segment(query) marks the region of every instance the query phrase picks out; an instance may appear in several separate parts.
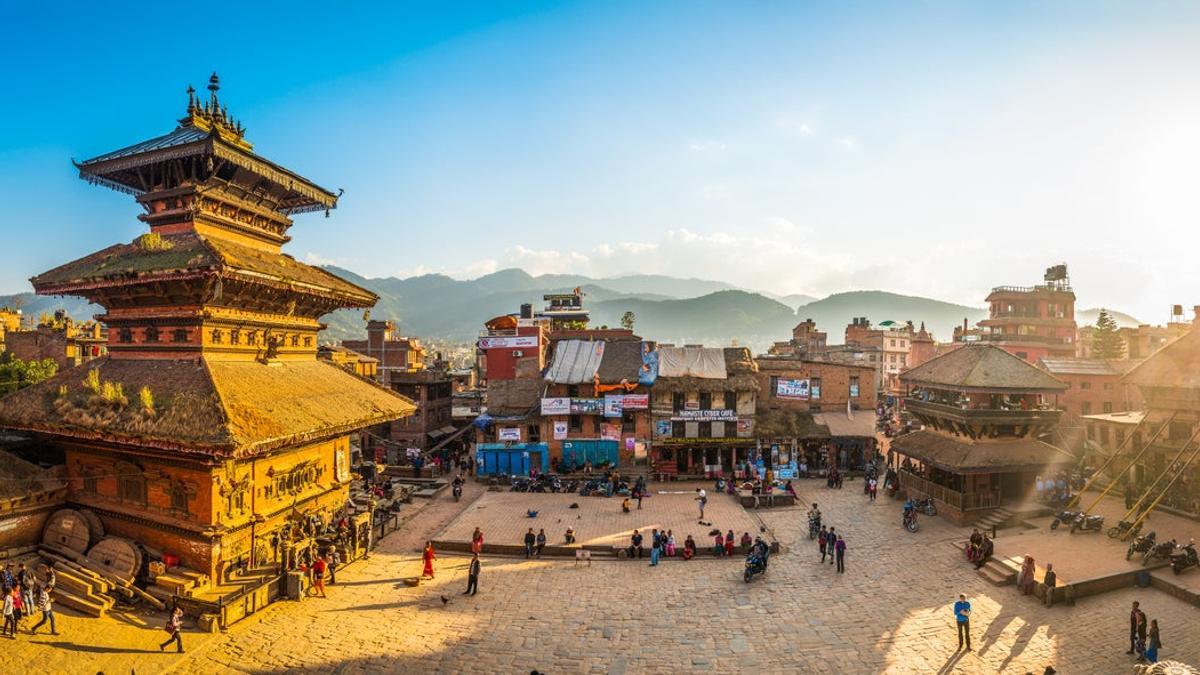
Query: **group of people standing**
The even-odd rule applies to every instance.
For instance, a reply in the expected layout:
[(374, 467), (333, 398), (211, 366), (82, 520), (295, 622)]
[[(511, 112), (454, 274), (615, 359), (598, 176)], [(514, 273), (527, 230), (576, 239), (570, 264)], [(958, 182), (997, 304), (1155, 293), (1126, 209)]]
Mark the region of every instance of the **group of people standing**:
[(53, 568), (46, 567), (48, 580), (43, 582), (22, 562), (15, 570), (10, 562), (0, 574), (3, 597), (3, 630), (0, 634), (15, 639), (22, 618), (39, 609), (42, 613), (42, 619), (30, 629), (30, 634), (36, 634), (37, 629), (48, 622), (53, 635), (57, 635), (51, 595), (53, 591), (56, 577)]
[(836, 528), (832, 526), (827, 526), (821, 522), (822, 516), (817, 503), (813, 503), (807, 515), (811, 527), (820, 527), (816, 537), (821, 555), (820, 564), (824, 564), (828, 555), (830, 565), (836, 564), (837, 573), (845, 573), (844, 561), (847, 544), (843, 537), (836, 533)]
[(1157, 619), (1147, 621), (1146, 614), (1140, 608), (1140, 602), (1133, 601), (1130, 616), (1130, 647), (1126, 654), (1137, 654), (1139, 662), (1157, 663), (1158, 659), (1158, 652), (1162, 645)]

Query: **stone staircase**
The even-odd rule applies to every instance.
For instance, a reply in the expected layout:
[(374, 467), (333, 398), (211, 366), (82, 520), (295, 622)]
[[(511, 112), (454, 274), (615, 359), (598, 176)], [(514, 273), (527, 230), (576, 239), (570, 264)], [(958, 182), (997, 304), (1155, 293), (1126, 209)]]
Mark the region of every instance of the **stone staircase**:
[(1014, 584), (1020, 571), (1021, 561), (1016, 558), (1004, 558), (992, 557), (976, 572), (990, 583), (996, 586), (1002, 586)]
[(990, 511), (987, 515), (971, 524), (981, 531), (990, 531), (994, 528), (999, 530), (1009, 526), (1011, 522), (1017, 514), (1010, 509), (1005, 507), (1000, 507)]

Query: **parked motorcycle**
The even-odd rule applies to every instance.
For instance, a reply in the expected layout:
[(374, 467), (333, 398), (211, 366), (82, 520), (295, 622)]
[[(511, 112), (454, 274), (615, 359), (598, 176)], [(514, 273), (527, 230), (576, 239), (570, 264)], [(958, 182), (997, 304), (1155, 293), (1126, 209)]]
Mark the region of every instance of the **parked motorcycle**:
[(1143, 557), (1143, 567), (1158, 560), (1170, 560), (1177, 547), (1177, 542), (1173, 539), (1158, 543), (1146, 551)]
[(1140, 553), (1144, 554), (1156, 544), (1156, 533), (1152, 531), (1143, 536), (1138, 536), (1130, 542), (1127, 551), (1126, 560), (1130, 560), (1134, 553)]
[(1191, 540), (1188, 544), (1182, 547), (1170, 556), (1173, 573), (1178, 574), (1191, 567), (1200, 566), (1200, 560), (1197, 553), (1194, 540)]
[(1098, 532), (1103, 530), (1104, 517), (1099, 515), (1087, 515), (1080, 513), (1072, 523), (1070, 532), (1073, 534), (1077, 531), (1087, 532), (1088, 531), (1094, 531)]
[(1115, 539), (1119, 539), (1127, 535), (1131, 537), (1137, 537), (1144, 523), (1140, 522), (1135, 526), (1127, 521), (1122, 520), (1116, 526), (1110, 527), (1107, 532), (1107, 536)]
[(1081, 513), (1077, 511), (1065, 511), (1065, 510), (1058, 513), (1055, 517), (1050, 526), (1050, 530), (1055, 530), (1063, 523), (1073, 523)]
[(915, 501), (915, 505), (916, 509), (923, 512), (927, 515), (932, 517), (937, 515), (937, 508), (933, 498), (928, 496), (923, 499)]
[(913, 533), (917, 532), (919, 528), (916, 509), (914, 510), (905, 512), (902, 521), (903, 525), (908, 531)]

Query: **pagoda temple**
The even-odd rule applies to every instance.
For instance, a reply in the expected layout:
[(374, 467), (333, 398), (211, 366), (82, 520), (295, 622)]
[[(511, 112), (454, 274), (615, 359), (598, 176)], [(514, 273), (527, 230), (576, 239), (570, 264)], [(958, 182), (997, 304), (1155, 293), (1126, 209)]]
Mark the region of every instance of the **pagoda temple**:
[(1022, 504), (1031, 492), (1037, 477), (1074, 462), (1072, 455), (1042, 440), (1057, 424), (1062, 414), (1056, 403), (1057, 394), (1068, 388), (1063, 382), (1009, 352), (992, 345), (969, 344), (904, 372), (899, 378), (905, 388), (904, 409), (923, 424), (924, 429), (896, 437), (890, 447), (894, 464), (904, 457), (899, 469), (899, 486), (911, 497), (933, 497), (941, 513), (962, 524), (973, 522), (1002, 507)]
[(84, 180), (135, 196), (150, 232), (43, 273), (30, 280), (39, 294), (81, 296), (105, 309), (97, 318), (108, 325), (108, 355), (6, 397), (0, 405), (0, 426), (31, 433), (64, 461), (71, 505), (95, 512), (108, 534), (126, 538), (223, 584), (238, 570), (274, 568), (284, 572), (316, 554), (314, 542), (343, 511), (349, 498), (351, 434), (414, 413), (411, 401), (316, 356), (320, 317), (339, 308), (370, 308), (378, 298), (371, 292), (280, 252), (295, 214), (335, 209), (339, 195), (258, 155), (218, 97), (219, 81), (213, 74), (205, 101), (189, 88), (186, 114), (170, 133), (75, 164)]

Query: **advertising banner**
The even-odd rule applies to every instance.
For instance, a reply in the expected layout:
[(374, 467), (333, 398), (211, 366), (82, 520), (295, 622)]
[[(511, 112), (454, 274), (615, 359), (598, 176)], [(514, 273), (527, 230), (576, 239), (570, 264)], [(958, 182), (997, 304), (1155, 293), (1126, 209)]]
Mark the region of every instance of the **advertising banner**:
[(570, 414), (571, 410), (571, 398), (560, 397), (556, 398), (541, 398), (541, 415), (561, 415)]
[(507, 337), (483, 337), (479, 338), (478, 343), (479, 348), (484, 349), (509, 348), (535, 348), (539, 346), (539, 336), (509, 336)]
[(649, 405), (649, 395), (645, 394), (624, 394), (623, 406), (624, 410), (635, 410), (648, 409)]
[(634, 437), (626, 437), (624, 440), (625, 450), (632, 452), (635, 448), (636, 442)]
[(735, 410), (727, 409), (711, 409), (707, 410), (680, 410), (675, 415), (675, 419), (691, 421), (699, 421), (734, 420), (737, 416)]
[(851, 398), (855, 398), (859, 396), (859, 383), (851, 383), (849, 387), (849, 395)]
[(807, 379), (778, 379), (776, 389), (776, 397), (781, 398), (801, 400), (807, 400), (810, 396), (810, 381)]
[(601, 439), (615, 441), (620, 439), (620, 424), (612, 423), (603, 423), (601, 429)]
[(670, 420), (661, 419), (656, 421), (656, 428), (655, 432), (658, 437), (670, 437), (672, 432), (672, 425)]
[(604, 410), (604, 400), (595, 398), (574, 398), (570, 400), (570, 414), (593, 415), (603, 414)]
[(639, 372), (638, 380), (640, 384), (647, 385), (653, 385), (657, 379), (659, 367), (659, 355), (656, 348), (656, 343), (650, 342), (642, 342), (642, 365)]
[(738, 433), (750, 433), (752, 429), (752, 420), (748, 419), (739, 419), (737, 422), (737, 429)]
[(620, 395), (606, 395), (604, 398), (604, 416), (614, 418), (622, 416), (623, 410), (624, 396)]
[(553, 438), (556, 440), (565, 440), (568, 436), (568, 422), (560, 422), (556, 421), (553, 425)]
[(498, 439), (501, 441), (521, 441), (521, 429), (518, 427), (500, 427), (498, 430)]

